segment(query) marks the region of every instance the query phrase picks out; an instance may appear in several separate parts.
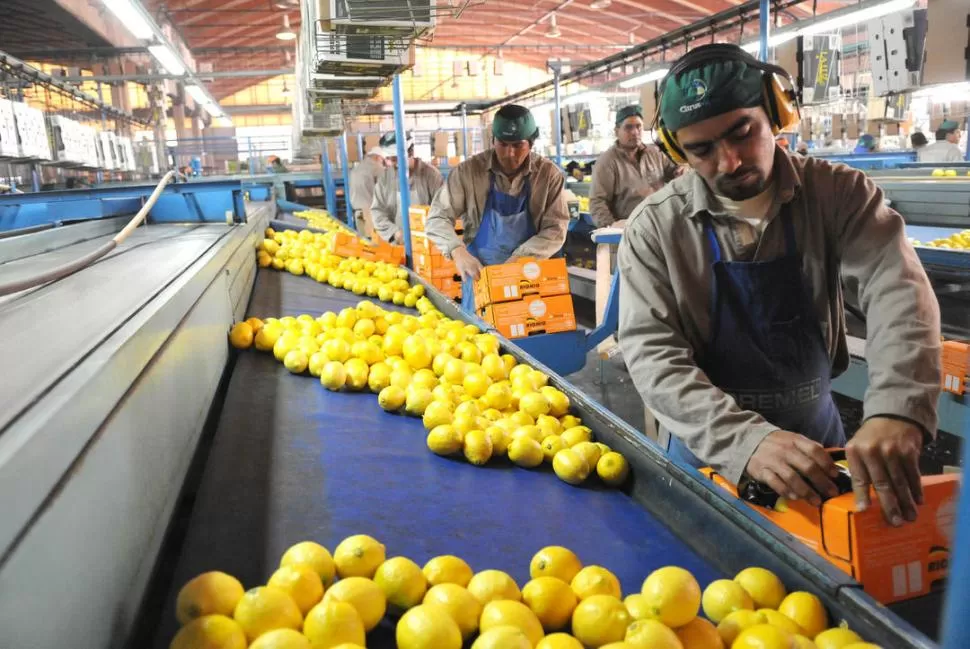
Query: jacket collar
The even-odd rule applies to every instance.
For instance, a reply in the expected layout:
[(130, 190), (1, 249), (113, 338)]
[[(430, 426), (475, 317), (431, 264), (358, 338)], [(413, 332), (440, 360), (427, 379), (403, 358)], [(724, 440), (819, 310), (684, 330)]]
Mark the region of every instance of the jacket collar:
[[(508, 178), (504, 171), (503, 172), (493, 148), (488, 150), (488, 169), (493, 172)], [(535, 172), (539, 159), (538, 153), (530, 152), (524, 172), (522, 175), (528, 176)]]
[[(789, 154), (780, 147), (776, 146), (774, 162), (774, 172), (777, 189), (777, 203), (782, 204), (790, 202), (802, 186), (802, 179)], [(689, 217), (694, 218), (704, 214), (717, 215), (725, 214), (713, 192), (708, 186), (705, 180), (698, 174), (694, 172), (692, 180), (692, 188), (693, 204)]]

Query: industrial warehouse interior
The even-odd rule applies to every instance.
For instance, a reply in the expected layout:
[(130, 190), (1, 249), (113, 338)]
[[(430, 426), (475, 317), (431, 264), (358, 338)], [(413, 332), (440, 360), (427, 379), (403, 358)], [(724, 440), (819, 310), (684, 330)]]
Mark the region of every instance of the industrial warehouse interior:
[(0, 0), (0, 326), (7, 336), (0, 353), (0, 477), (0, 649), (965, 649), (970, 646), (970, 498), (960, 498), (970, 416), (970, 8), (969, 0)]

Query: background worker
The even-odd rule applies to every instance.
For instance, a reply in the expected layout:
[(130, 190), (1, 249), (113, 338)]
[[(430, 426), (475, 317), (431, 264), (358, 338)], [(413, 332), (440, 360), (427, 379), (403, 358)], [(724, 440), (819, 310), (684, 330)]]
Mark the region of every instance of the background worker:
[[(502, 107), (496, 114), (492, 124), (493, 148), (468, 159), (453, 170), (432, 203), (426, 229), (428, 237), (444, 255), (453, 259), (463, 279), (477, 279), (483, 266), (502, 264), (519, 257), (551, 258), (561, 249), (567, 234), (569, 215), (563, 192), (564, 176), (554, 163), (531, 151), (539, 132), (534, 117), (527, 108), (511, 104)], [(472, 291), (467, 287), (463, 292), (463, 307), (470, 311), (474, 308)], [(455, 222), (461, 216), (464, 228), (462, 239), (455, 232)]]
[[(845, 446), (859, 510), (869, 506), (869, 487), (874, 486), (887, 521), (896, 526), (914, 518), (922, 496), (918, 462), (922, 443), (935, 435), (940, 384), (940, 313), (932, 288), (906, 235), (902, 217), (884, 204), (882, 192), (863, 172), (815, 158), (790, 155), (775, 144), (773, 132), (798, 123), (797, 104), (778, 79), (788, 77), (782, 68), (761, 63), (733, 44), (696, 48), (673, 66), (663, 86), (657, 131), (670, 154), (685, 160), (693, 170), (646, 199), (629, 219), (617, 258), (621, 276), (619, 343), (633, 380), (645, 403), (669, 433), (668, 454), (694, 466), (710, 465), (736, 484), (745, 475), (766, 484), (785, 498), (804, 498), (814, 505), (837, 492), (832, 479), (838, 469), (823, 448)], [(846, 369), (848, 362), (842, 279), (856, 290), (867, 320), (866, 356), (869, 374), (862, 426), (848, 443), (830, 389), (831, 379)]]
[(370, 149), (362, 161), (351, 172), (349, 180), (349, 192), (351, 204), (354, 211), (355, 221), (357, 231), (370, 238), (373, 233), (373, 224), (371, 212), (371, 207), (377, 182), (384, 173), (386, 166), (383, 149), (378, 145)]
[(964, 162), (964, 157), (959, 147), (961, 134), (958, 122), (951, 120), (945, 120), (936, 131), (935, 142), (919, 150), (917, 154), (919, 162), (941, 163)]
[(612, 147), (598, 157), (593, 169), (589, 198), (591, 217), (596, 227), (606, 227), (625, 219), (643, 199), (683, 172), (682, 168), (674, 164), (654, 145), (647, 145), (642, 141), (644, 124), (641, 106), (631, 105), (620, 109), (617, 113), (615, 123), (616, 141)]
[[(389, 165), (382, 173), (375, 188), (371, 209), (374, 227), (381, 239), (396, 245), (403, 245), (402, 221), (396, 140), (396, 135), (392, 132), (381, 137), (381, 145), (383, 154)], [(444, 182), (441, 174), (437, 169), (415, 157), (413, 137), (408, 133), (405, 144), (408, 158), (408, 177), (411, 205), (429, 205), (432, 199)]]

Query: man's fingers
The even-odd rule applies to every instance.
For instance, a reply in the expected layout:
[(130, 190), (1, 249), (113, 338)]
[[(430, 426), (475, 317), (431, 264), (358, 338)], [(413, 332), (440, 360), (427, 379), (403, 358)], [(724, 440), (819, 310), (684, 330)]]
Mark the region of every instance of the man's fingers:
[(853, 490), (855, 498), (856, 509), (861, 512), (867, 510), (870, 504), (869, 488), (871, 481), (865, 463), (864, 463), (858, 450), (850, 444), (846, 449), (846, 454), (849, 465), (849, 469), (851, 476)]
[(895, 526), (901, 525), (903, 521), (900, 511), (900, 507), (892, 480), (881, 456), (873, 452), (862, 455), (873, 487), (879, 500), (886, 521)]
[(919, 468), (919, 457), (917, 453), (905, 456), (902, 460), (903, 469), (906, 473), (907, 478), (913, 498), (917, 505), (923, 505), (923, 493), (921, 481), (921, 476)]
[[(790, 463), (796, 468), (799, 473), (809, 481), (817, 493), (831, 498), (838, 495), (837, 487), (829, 477), (827, 472), (828, 468), (827, 463), (820, 463), (817, 455), (806, 453), (802, 448), (797, 448), (790, 459)], [(824, 457), (828, 459), (828, 455), (823, 451)]]
[(775, 473), (784, 481), (787, 487), (785, 491), (789, 499), (800, 499), (808, 501), (814, 506), (818, 506), (821, 502), (818, 495), (795, 468), (787, 463), (774, 469)]
[(777, 494), (790, 500), (795, 500), (791, 496), (786, 482), (779, 477), (772, 469), (765, 469), (757, 479), (770, 487)]
[(909, 478), (902, 462), (903, 458), (898, 456), (884, 456), (884, 460), (896, 500), (902, 515), (908, 521), (914, 521), (917, 515), (916, 506), (911, 491)]

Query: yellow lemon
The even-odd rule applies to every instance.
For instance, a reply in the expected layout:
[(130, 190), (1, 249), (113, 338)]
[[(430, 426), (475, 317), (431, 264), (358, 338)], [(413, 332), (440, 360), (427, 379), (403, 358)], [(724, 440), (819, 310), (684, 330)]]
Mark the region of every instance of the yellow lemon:
[(311, 541), (303, 541), (292, 546), (282, 555), (280, 567), (298, 564), (307, 564), (318, 574), (324, 587), (328, 586), (333, 582), (336, 571), (336, 567), (330, 552), (323, 546)]
[(336, 582), (324, 595), (323, 601), (341, 601), (353, 605), (364, 625), (366, 631), (370, 631), (381, 621), (386, 611), (387, 602), (384, 592), (379, 585), (370, 579), (362, 577), (345, 577)]
[(323, 598), (324, 587), (320, 577), (310, 564), (294, 564), (280, 567), (273, 573), (266, 585), (282, 590), (290, 596), (304, 615)]
[(479, 620), (483, 607), (481, 603), (463, 587), (454, 583), (439, 583), (428, 590), (423, 599), (423, 604), (444, 608), (457, 624), (465, 640), (479, 629)]
[(268, 587), (258, 587), (246, 591), (235, 607), (233, 616), (243, 630), (250, 642), (265, 632), (275, 629), (283, 628), (300, 629), (303, 622), (303, 617), (298, 607), (291, 597), (285, 592), (276, 588)]
[(764, 617), (753, 611), (743, 609), (734, 612), (725, 617), (717, 626), (717, 631), (724, 643), (725, 647), (731, 647), (734, 641), (743, 630), (756, 625), (764, 623)]
[(878, 645), (871, 643), (864, 643), (857, 643), (846, 646), (845, 649), (882, 649), (882, 647)]
[(532, 370), (528, 376), (533, 385), (536, 390), (540, 389), (547, 384), (548, 380), (548, 376), (541, 372), (537, 370)]
[(596, 467), (601, 454), (600, 448), (594, 442), (582, 442), (571, 447), (573, 451), (578, 453), (583, 456), (591, 470)]
[[(802, 635), (795, 635), (792, 649), (818, 649), (815, 643), (811, 640)], [(849, 645), (849, 647), (856, 647), (856, 649), (881, 649), (873, 645), (869, 645), (862, 643), (864, 644), (857, 644)]]
[(544, 459), (547, 462), (551, 463), (557, 453), (565, 448), (565, 447), (560, 436), (556, 435), (549, 435), (544, 437), (541, 443)]
[[(647, 649), (681, 649), (685, 647), (674, 631), (656, 619), (644, 619), (635, 621), (629, 625), (624, 637), (624, 642), (633, 647)], [(695, 649), (692, 645), (689, 649)]]
[(540, 576), (529, 581), (522, 589), (522, 600), (535, 614), (546, 631), (553, 631), (563, 628), (569, 623), (573, 611), (578, 603), (578, 599), (570, 587), (568, 582), (552, 576)]
[(544, 635), (543, 627), (536, 615), (529, 607), (519, 601), (505, 600), (494, 600), (484, 605), (478, 626), (483, 634), (494, 627), (511, 626), (518, 628), (528, 637), (531, 646), (537, 644)]
[(380, 391), (378, 398), (378, 402), (381, 408), (387, 411), (392, 412), (400, 410), (405, 403), (407, 398), (406, 391), (395, 385), (389, 385)]
[(405, 390), (408, 388), (413, 377), (413, 373), (408, 369), (399, 367), (391, 371), (390, 380), (390, 385), (399, 387)]
[(539, 392), (529, 392), (521, 397), (519, 403), (519, 410), (528, 414), (534, 419), (539, 416), (549, 414), (551, 406), (546, 396)]
[(512, 369), (516, 367), (517, 363), (515, 357), (510, 354), (502, 354), (500, 357), (505, 365), (510, 377)]
[(545, 636), (534, 649), (584, 649), (583, 645), (573, 636), (566, 633), (557, 633)]
[(750, 567), (740, 571), (733, 579), (742, 586), (752, 599), (756, 608), (762, 608), (777, 609), (787, 594), (785, 587), (779, 578), (769, 570), (759, 567)]
[(633, 620), (646, 619), (652, 619), (654, 616), (650, 610), (645, 597), (640, 592), (626, 596), (623, 601)]
[(543, 460), (543, 452), (539, 442), (528, 436), (523, 435), (512, 439), (508, 447), (508, 457), (513, 463), (526, 468), (533, 468), (539, 466)]
[(308, 362), (308, 370), (311, 376), (319, 378), (321, 375), (324, 365), (329, 362), (329, 359), (324, 352), (318, 351), (310, 356)]
[(821, 632), (813, 639), (817, 649), (843, 649), (847, 646), (857, 643), (863, 642), (863, 639), (854, 632), (846, 628), (833, 628)]
[(540, 388), (540, 393), (544, 395), (550, 404), (550, 409), (548, 414), (554, 417), (564, 416), (568, 413), (570, 406), (570, 402), (568, 396), (559, 390), (551, 386), (545, 386)]
[(466, 458), (472, 465), (481, 466), (486, 464), (491, 457), (493, 450), (491, 438), (482, 430), (475, 429), (468, 432), (464, 437), (463, 451)]
[(181, 624), (186, 624), (196, 618), (211, 615), (231, 616), (237, 604), (245, 592), (241, 583), (234, 577), (222, 572), (212, 571), (201, 574), (187, 582), (179, 591), (176, 602), (176, 617)]
[(828, 627), (828, 615), (819, 598), (809, 592), (799, 591), (788, 594), (778, 608), (778, 612), (793, 620), (804, 632), (806, 636), (813, 638)]
[(624, 456), (617, 452), (607, 451), (601, 455), (596, 465), (596, 470), (597, 474), (607, 485), (616, 487), (622, 485), (626, 480), (629, 474), (629, 465)]
[(329, 361), (323, 366), (320, 376), (320, 381), (323, 386), (329, 390), (338, 391), (343, 388), (346, 381), (346, 370), (342, 362), (336, 361)]
[(335, 338), (325, 342), (322, 349), (331, 361), (345, 362), (351, 357), (352, 351), (351, 345), (345, 340)]
[(439, 381), (433, 372), (429, 369), (420, 369), (413, 374), (411, 386), (423, 387), (432, 390), (437, 386)]
[(697, 617), (687, 624), (679, 628), (674, 630), (677, 637), (685, 649), (724, 649), (724, 646), (716, 627), (708, 620), (701, 617)]
[(406, 389), (406, 395), (405, 410), (407, 414), (418, 417), (422, 417), (426, 409), (434, 400), (431, 390), (424, 388), (411, 386)]
[(282, 333), (282, 329), (278, 327), (272, 327), (267, 325), (262, 328), (255, 334), (254, 343), (257, 350), (262, 351), (271, 351)]
[(484, 373), (493, 381), (501, 381), (507, 378), (508, 371), (502, 359), (496, 354), (487, 354), (482, 358), (481, 367)]
[(479, 427), (478, 421), (478, 417), (474, 417), (464, 414), (456, 413), (453, 418), (452, 423), (453, 428), (457, 431), (464, 437), (469, 432)]
[(500, 341), (495, 335), (486, 333), (475, 335), (474, 340), (475, 344), (483, 354), (498, 356), (500, 349)]
[(442, 555), (429, 560), (422, 569), (429, 584), (433, 586), (445, 583), (452, 583), (463, 587), (467, 586), (473, 576), (473, 572), (466, 562), (460, 558), (452, 555)]
[(313, 608), (307, 615), (303, 628), (304, 635), (309, 639), (314, 649), (331, 649), (347, 643), (363, 646), (366, 639), (364, 626), (357, 611), (352, 604), (336, 600), (325, 600)]
[(458, 626), (445, 609), (430, 605), (421, 605), (410, 609), (400, 618), (396, 627), (396, 642), (398, 649), (462, 649), (462, 636)]
[(579, 426), (583, 423), (580, 418), (573, 415), (566, 415), (559, 418), (561, 426), (563, 430), (567, 430), (574, 427)]
[(517, 411), (509, 415), (508, 419), (515, 424), (516, 427), (535, 424), (535, 419), (527, 413), (521, 411)]
[(411, 368), (415, 370), (431, 367), (433, 357), (426, 341), (420, 336), (413, 335), (406, 338), (402, 346), (402, 356)]
[(379, 394), (382, 390), (390, 385), (390, 379), (391, 369), (383, 362), (378, 362), (371, 366), (368, 377), (368, 386), (371, 392)]
[(771, 609), (760, 609), (755, 612), (763, 619), (761, 623), (768, 624), (782, 628), (789, 631), (794, 634), (799, 634), (804, 631), (792, 620), (787, 616)]
[(553, 577), (568, 583), (572, 581), (578, 573), (582, 570), (583, 566), (576, 554), (567, 548), (560, 546), (547, 546), (538, 551), (530, 561), (530, 576), (534, 579), (542, 577)]
[(794, 642), (794, 634), (776, 626), (763, 624), (753, 626), (743, 630), (731, 646), (731, 649), (790, 649)]
[(260, 636), (255, 642), (250, 645), (249, 649), (311, 649), (310, 641), (301, 632), (291, 629), (276, 629)]
[(686, 624), (696, 617), (701, 603), (701, 590), (696, 580), (690, 572), (675, 565), (657, 569), (646, 578), (641, 591), (646, 598), (648, 605), (659, 620), (671, 628), (676, 628)]
[(565, 429), (561, 436), (565, 445), (570, 448), (582, 442), (593, 442), (592, 430), (585, 426), (576, 426)]
[(344, 363), (346, 375), (345, 385), (348, 389), (357, 391), (361, 390), (368, 385), (369, 366), (364, 360), (357, 358), (352, 358)]
[(540, 443), (540, 445), (543, 438), (541, 429), (533, 425), (529, 425), (525, 426), (521, 426), (511, 433), (513, 439), (523, 436), (527, 436)]
[(234, 325), (230, 331), (229, 338), (231, 345), (238, 349), (246, 349), (253, 345), (255, 334), (253, 327), (247, 322), (239, 322)]
[(288, 352), (295, 348), (299, 342), (299, 337), (297, 334), (290, 332), (286, 332), (277, 339), (273, 347), (273, 353), (276, 360), (282, 362)]
[(235, 620), (223, 615), (207, 615), (194, 619), (180, 629), (174, 637), (168, 649), (246, 649), (247, 645), (246, 636), (242, 628)]
[(480, 635), (472, 645), (471, 649), (532, 649), (533, 645), (524, 631), (514, 626), (499, 626), (491, 628)]
[(557, 476), (562, 480), (570, 484), (577, 485), (585, 481), (591, 471), (588, 463), (584, 457), (574, 450), (570, 448), (566, 448), (556, 453), (553, 458), (553, 468)]
[(515, 581), (506, 573), (496, 570), (485, 570), (473, 575), (467, 585), (467, 589), (483, 605), (495, 600), (508, 600), (521, 601), (521, 593)]
[(333, 555), (338, 575), (342, 578), (355, 576), (359, 577), (372, 578), (379, 565), (385, 561), (385, 547), (372, 537), (365, 535), (354, 535), (343, 540), (336, 548)]
[(431, 430), (438, 426), (449, 424), (453, 421), (454, 413), (451, 403), (436, 400), (428, 404), (424, 412), (422, 421), (427, 430)]
[(441, 376), (448, 381), (455, 384), (461, 384), (464, 378), (465, 372), (465, 362), (462, 360), (457, 358), (453, 358), (446, 362)]
[(446, 366), (448, 362), (456, 359), (449, 353), (445, 352), (441, 352), (434, 357), (432, 363), (432, 369), (438, 377), (442, 377)]
[(702, 606), (705, 616), (716, 624), (729, 614), (737, 610), (743, 609), (754, 610), (753, 601), (744, 589), (736, 582), (724, 578), (713, 582), (703, 591), (702, 600)]
[(611, 595), (592, 595), (579, 602), (572, 615), (572, 634), (585, 645), (597, 647), (613, 642), (623, 641), (631, 620), (628, 612), (620, 599)]
[(619, 581), (614, 574), (601, 566), (591, 565), (581, 569), (570, 582), (571, 588), (580, 600), (596, 595), (609, 595), (617, 598), (621, 597), (621, 589)]
[(435, 454), (444, 456), (456, 454), (463, 449), (463, 437), (451, 426), (446, 424), (437, 426), (428, 433), (427, 440), (427, 447)]
[(374, 582), (381, 588), (389, 604), (400, 609), (408, 609), (421, 603), (427, 590), (427, 581), (420, 567), (412, 561), (404, 557), (394, 557), (386, 561), (379, 566), (374, 577)]
[(488, 386), (485, 392), (484, 396), (490, 408), (494, 408), (501, 411), (509, 407), (512, 401), (512, 391), (508, 384), (504, 383), (494, 383)]
[(493, 451), (493, 457), (499, 457), (507, 455), (509, 446), (512, 440), (510, 436), (502, 429), (496, 426), (489, 426), (485, 431), (492, 443)]
[(485, 373), (480, 371), (466, 372), (462, 381), (462, 385), (466, 394), (476, 399), (485, 395), (492, 382)]

